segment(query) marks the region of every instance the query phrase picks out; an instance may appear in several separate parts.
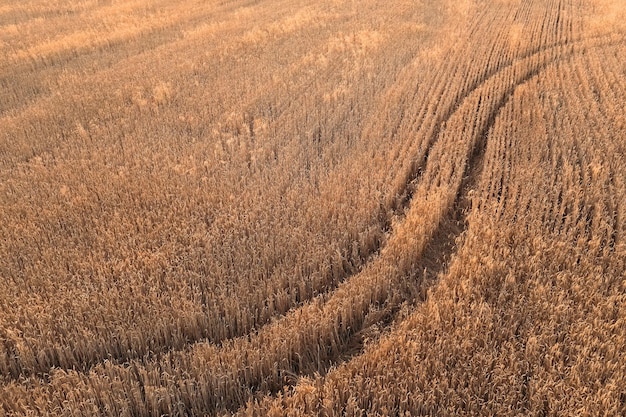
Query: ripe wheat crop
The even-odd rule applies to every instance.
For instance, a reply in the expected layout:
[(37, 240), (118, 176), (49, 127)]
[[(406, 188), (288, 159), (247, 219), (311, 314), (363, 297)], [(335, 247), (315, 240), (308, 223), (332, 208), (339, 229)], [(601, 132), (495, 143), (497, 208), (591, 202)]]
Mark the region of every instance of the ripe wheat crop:
[(49, 2), (7, 0), (0, 11), (0, 416), (324, 415), (620, 415), (626, 413), (626, 35), (626, 9), (622, 0), (317, 1), (284, 0), (242, 1), (57, 0)]

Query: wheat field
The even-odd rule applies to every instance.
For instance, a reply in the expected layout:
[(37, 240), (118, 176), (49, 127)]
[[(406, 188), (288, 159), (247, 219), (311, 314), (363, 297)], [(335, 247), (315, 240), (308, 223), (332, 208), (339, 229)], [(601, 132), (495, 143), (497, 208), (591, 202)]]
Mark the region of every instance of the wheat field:
[(626, 0), (323, 0), (312, 2), (297, 0), (7, 0), (0, 2), (0, 416), (215, 416), (626, 415)]

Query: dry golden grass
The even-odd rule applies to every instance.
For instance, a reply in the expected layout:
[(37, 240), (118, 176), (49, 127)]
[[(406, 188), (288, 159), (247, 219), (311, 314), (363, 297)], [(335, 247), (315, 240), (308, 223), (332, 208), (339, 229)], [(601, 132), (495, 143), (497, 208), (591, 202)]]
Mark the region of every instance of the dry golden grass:
[(0, 6), (0, 257), (0, 415), (133, 416), (190, 415), (620, 415), (626, 413), (626, 138), (626, 31), (622, 0), (319, 1), (271, 0), (260, 2), (109, 0), (36, 2), (11, 0)]

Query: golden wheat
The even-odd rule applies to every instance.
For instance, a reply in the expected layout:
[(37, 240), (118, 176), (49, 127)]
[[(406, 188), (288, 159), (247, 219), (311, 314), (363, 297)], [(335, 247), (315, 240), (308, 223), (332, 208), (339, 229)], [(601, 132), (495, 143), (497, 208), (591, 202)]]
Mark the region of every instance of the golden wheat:
[(626, 30), (620, 0), (499, 0), (363, 2), (272, 0), (261, 2), (102, 0), (74, 2), (59, 0), (46, 3), (10, 1), (0, 7), (0, 291), (0, 415), (294, 415), (621, 414), (626, 413), (624, 307), (626, 290), (625, 193)]

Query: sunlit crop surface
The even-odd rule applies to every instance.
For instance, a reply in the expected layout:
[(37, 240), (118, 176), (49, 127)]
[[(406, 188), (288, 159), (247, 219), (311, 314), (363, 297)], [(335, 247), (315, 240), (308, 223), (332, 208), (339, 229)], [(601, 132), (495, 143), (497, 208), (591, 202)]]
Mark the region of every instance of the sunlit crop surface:
[(168, 416), (559, 415), (626, 415), (626, 2), (622, 0), (399, 0), (395, 1), (211, 0), (7, 0), (0, 3), (0, 416)]

